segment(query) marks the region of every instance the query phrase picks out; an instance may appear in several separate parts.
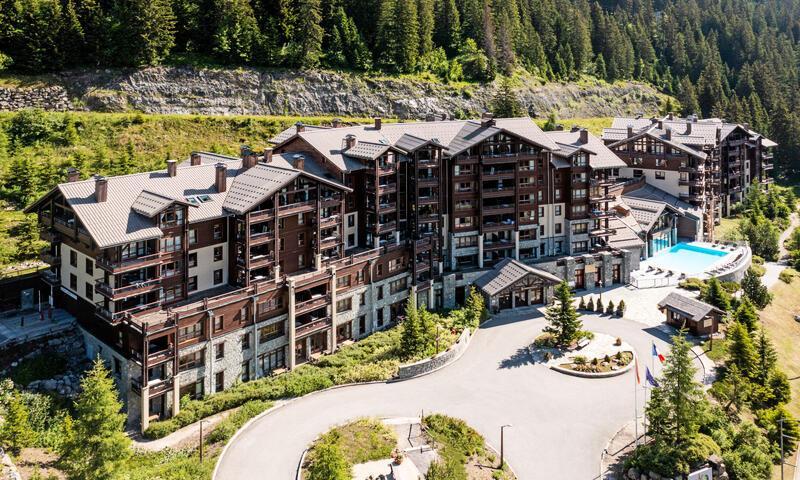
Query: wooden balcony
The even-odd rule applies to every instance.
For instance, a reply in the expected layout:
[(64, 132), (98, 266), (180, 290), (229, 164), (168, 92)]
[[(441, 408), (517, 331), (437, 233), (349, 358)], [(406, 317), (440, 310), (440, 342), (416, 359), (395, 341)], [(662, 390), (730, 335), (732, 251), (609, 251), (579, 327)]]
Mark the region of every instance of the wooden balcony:
[(378, 209), (378, 213), (381, 214), (387, 214), (395, 212), (397, 208), (397, 206), (396, 202), (388, 202), (390, 203), (385, 203), (379, 204)]
[(265, 209), (263, 210), (253, 211), (249, 213), (249, 218), (251, 223), (256, 223), (274, 219), (275, 211), (274, 209)]
[(296, 303), (295, 308), (295, 315), (298, 316), (318, 309), (326, 306), (331, 303), (331, 295), (320, 295), (310, 299), (302, 301)]
[(589, 235), (592, 237), (607, 237), (615, 234), (617, 230), (609, 228), (602, 227), (598, 228), (589, 231)]
[(159, 264), (161, 260), (162, 253), (158, 252), (138, 257), (120, 260), (112, 260), (104, 256), (99, 256), (95, 258), (96, 265), (100, 268), (113, 274), (122, 273), (128, 271), (142, 268)]
[(40, 238), (45, 241), (51, 243), (57, 243), (62, 241), (62, 234), (54, 229), (48, 227), (40, 229), (39, 234)]
[(326, 330), (332, 326), (332, 322), (330, 317), (324, 317), (322, 318), (314, 319), (306, 323), (296, 325), (295, 330), (297, 339), (314, 334), (315, 333)]
[(417, 198), (417, 205), (421, 206), (422, 205), (438, 205), (439, 201), (438, 196), (421, 196)]
[(504, 164), (508, 163), (517, 162), (518, 158), (518, 153), (497, 153), (495, 154), (481, 154), (481, 163), (484, 165)]
[(484, 188), (482, 191), (482, 196), (485, 198), (493, 198), (511, 196), (515, 195), (515, 187), (511, 185), (507, 186), (490, 188)]
[(492, 222), (488, 222), (483, 224), (482, 229), (485, 232), (491, 232), (509, 230), (513, 230), (515, 226), (514, 220), (509, 222), (502, 222), (498, 223)]
[(103, 280), (97, 280), (95, 286), (97, 293), (109, 299), (114, 301), (149, 292), (161, 289), (161, 278), (154, 278), (124, 286), (116, 287), (112, 287)]
[(431, 270), (431, 266), (429, 262), (423, 261), (418, 261), (420, 262), (416, 262), (414, 267), (416, 272), (416, 273), (420, 273), (425, 272)]
[[(377, 194), (388, 194), (397, 192), (397, 183), (389, 183), (387, 184), (377, 185)], [(375, 192), (375, 188), (372, 188), (372, 186), (368, 186), (367, 189), (368, 192)]]
[(503, 204), (499, 205), (485, 205), (482, 207), (483, 215), (492, 215), (507, 214), (511, 214), (515, 213), (515, 206), (512, 204)]
[(340, 222), (341, 218), (339, 215), (332, 215), (332, 216), (321, 218), (320, 223), (320, 227), (322, 228), (331, 227), (335, 226)]
[(378, 234), (387, 233), (395, 230), (396, 228), (396, 222), (394, 221), (390, 221), (392, 222), (389, 222), (378, 224), (377, 228), (377, 232)]
[(485, 181), (492, 180), (510, 180), (515, 178), (515, 172), (512, 170), (503, 170), (501, 171), (493, 171), (485, 172), (481, 175), (481, 179)]
[(274, 241), (275, 237), (274, 232), (261, 232), (259, 233), (255, 233), (250, 235), (250, 246), (255, 246), (260, 245)]
[(321, 203), (321, 207), (326, 208), (337, 207), (341, 206), (341, 198), (335, 197), (330, 197), (326, 198), (323, 198), (320, 203)]
[(417, 180), (417, 186), (421, 188), (424, 187), (439, 187), (439, 179), (434, 177), (418, 177)]
[(614, 195), (606, 193), (602, 194), (595, 194), (590, 196), (589, 199), (590, 203), (597, 203), (610, 202), (615, 199)]
[(438, 214), (427, 214), (423, 215), (419, 215), (417, 219), (419, 224), (420, 223), (430, 223), (437, 222), (441, 219), (440, 218)]
[(596, 219), (609, 218), (614, 216), (615, 215), (611, 212), (607, 210), (593, 210), (589, 212), (589, 217), (592, 218)]
[(281, 217), (285, 216), (296, 215), (297, 214), (311, 212), (316, 210), (316, 200), (307, 200), (309, 201), (298, 202), (290, 204), (280, 206), (278, 209), (278, 213)]
[(514, 242), (509, 240), (500, 240), (492, 242), (485, 241), (483, 247), (485, 252), (486, 251), (502, 250), (507, 249), (514, 248), (515, 246)]
[(341, 236), (336, 235), (323, 238), (320, 242), (320, 250), (326, 250), (335, 247), (342, 243), (341, 240)]
[(251, 256), (250, 261), (250, 269), (254, 269), (266, 267), (274, 264), (275, 262), (273, 254), (262, 255), (255, 255)]

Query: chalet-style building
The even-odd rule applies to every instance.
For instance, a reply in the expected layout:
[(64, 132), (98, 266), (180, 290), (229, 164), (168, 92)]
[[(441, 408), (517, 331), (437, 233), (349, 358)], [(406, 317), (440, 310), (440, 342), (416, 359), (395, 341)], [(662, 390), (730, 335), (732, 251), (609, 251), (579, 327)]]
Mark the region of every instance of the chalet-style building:
[(714, 239), (713, 227), (721, 217), (729, 214), (733, 205), (740, 202), (753, 183), (767, 185), (773, 181), (768, 172), (773, 168), (771, 149), (778, 144), (749, 129), (748, 125), (726, 123), (718, 119), (678, 118), (671, 114), (663, 118), (615, 118), (611, 127), (604, 130), (602, 137), (607, 146), (627, 164), (619, 170), (620, 178), (645, 178), (647, 183), (702, 210), (704, 217), (704, 238), (710, 241)]
[(631, 229), (639, 222), (615, 210), (622, 191), (614, 182), (626, 163), (586, 130), (543, 133), (530, 118), (494, 119), (487, 115), (480, 120), (436, 121), (343, 126), (337, 120), (331, 128), (296, 125), (271, 139), (274, 146), (257, 153), (243, 147), (240, 158), (197, 152), (181, 165), (169, 160), (165, 170), (106, 178), (98, 176), (83, 181), (73, 169), (67, 179), (27, 209), (38, 214), (43, 236), (51, 244), (44, 256), (53, 267), (42, 276), (49, 287), (51, 303), (76, 315), (90, 356), (102, 355), (118, 380), (131, 424), (145, 429), (151, 420), (178, 414), (181, 396), (197, 397), (287, 369), (392, 324), (402, 312), (409, 296), (432, 308), (452, 308), (464, 302), (470, 285), (494, 266), (515, 262), (545, 273), (523, 278), (511, 302), (528, 305), (546, 302), (545, 284), (564, 278), (577, 290), (626, 283), (646, 252), (646, 241)]
[(694, 298), (673, 292), (659, 302), (658, 307), (666, 316), (666, 323), (679, 329), (687, 329), (694, 335), (700, 336), (711, 335), (718, 332), (720, 324), (725, 312), (711, 305)]

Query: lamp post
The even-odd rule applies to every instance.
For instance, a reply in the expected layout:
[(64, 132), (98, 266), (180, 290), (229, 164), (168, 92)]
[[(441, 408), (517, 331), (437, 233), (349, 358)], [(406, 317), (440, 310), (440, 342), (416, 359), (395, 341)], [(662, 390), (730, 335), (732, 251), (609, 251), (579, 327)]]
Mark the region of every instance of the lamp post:
[(511, 424), (501, 425), (501, 432), (500, 453), (500, 468), (501, 470), (504, 466), (504, 429), (508, 427), (512, 427), (512, 425)]
[(204, 450), (203, 439), (203, 425), (208, 421), (204, 420), (200, 420), (200, 431), (199, 452), (199, 458), (201, 465), (203, 461)]

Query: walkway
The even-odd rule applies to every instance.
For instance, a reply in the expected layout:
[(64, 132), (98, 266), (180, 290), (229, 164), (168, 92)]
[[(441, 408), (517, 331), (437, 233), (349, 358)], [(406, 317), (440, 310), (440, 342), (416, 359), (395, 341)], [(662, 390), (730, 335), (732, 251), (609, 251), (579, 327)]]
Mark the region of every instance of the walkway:
[(75, 325), (75, 318), (65, 311), (60, 309), (54, 309), (52, 321), (49, 316), (49, 311), (44, 311), (43, 318), (38, 311), (28, 311), (0, 319), (0, 347), (13, 343), (28, 341), (69, 329)]
[[(293, 478), (301, 453), (316, 436), (337, 424), (362, 416), (413, 416), (425, 413), (439, 412), (464, 419), (484, 436), (490, 444), (499, 445), (499, 427), (504, 424), (512, 424), (505, 434), (506, 457), (521, 479), (573, 478), (589, 480), (597, 477), (601, 452), (619, 428), (633, 418), (635, 382), (633, 371), (610, 379), (582, 379), (564, 375), (532, 363), (526, 348), (546, 324), (539, 312), (527, 309), (497, 316), (479, 330), (465, 355), (452, 365), (433, 374), (404, 382), (364, 385), (335, 389), (297, 399), (255, 421), (232, 441), (218, 465), (217, 480), (248, 478)], [(650, 365), (651, 341), (663, 352), (668, 351), (669, 331), (633, 321), (592, 315), (584, 318), (585, 329), (623, 338), (639, 353), (641, 366)], [(640, 412), (645, 402), (641, 391), (638, 397)]]

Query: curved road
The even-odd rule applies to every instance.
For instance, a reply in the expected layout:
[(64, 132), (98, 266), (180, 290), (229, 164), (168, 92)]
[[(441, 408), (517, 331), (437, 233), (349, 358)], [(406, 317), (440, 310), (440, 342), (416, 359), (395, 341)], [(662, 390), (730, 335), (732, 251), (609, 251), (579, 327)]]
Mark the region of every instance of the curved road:
[[(614, 433), (634, 416), (634, 380), (632, 371), (611, 379), (582, 379), (561, 374), (531, 363), (525, 349), (545, 326), (541, 313), (527, 310), (497, 316), (479, 329), (466, 353), (456, 362), (432, 374), (404, 382), (361, 385), (331, 390), (298, 399), (258, 419), (236, 437), (219, 461), (216, 480), (265, 479), (294, 479), (300, 456), (308, 444), (332, 426), (363, 416), (418, 416), (421, 411), (428, 413), (438, 412), (461, 418), (479, 431), (493, 445), (499, 445), (499, 426), (512, 423), (505, 435), (506, 458), (522, 480), (565, 478), (590, 480), (598, 477), (599, 456)], [(651, 341), (655, 341), (662, 352), (668, 350), (668, 335), (658, 328), (627, 320), (589, 316), (583, 318), (585, 329), (621, 337), (638, 352), (642, 371), (650, 362)], [(639, 391), (640, 415), (644, 399)]]

